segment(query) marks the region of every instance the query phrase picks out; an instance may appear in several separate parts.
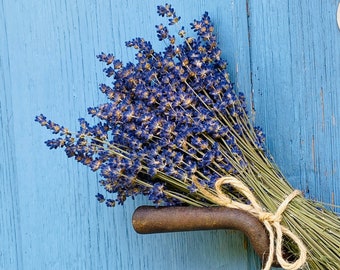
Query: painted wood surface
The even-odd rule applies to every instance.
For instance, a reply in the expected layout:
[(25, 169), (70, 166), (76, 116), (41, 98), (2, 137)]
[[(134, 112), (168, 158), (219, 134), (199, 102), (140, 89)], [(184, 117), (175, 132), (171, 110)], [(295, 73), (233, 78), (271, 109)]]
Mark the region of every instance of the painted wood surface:
[[(70, 1), (14, 0), (0, 0), (0, 7), (0, 153), (0, 269), (206, 269), (260, 269), (260, 262), (242, 234), (234, 231), (219, 231), (176, 233), (157, 235), (137, 235), (131, 227), (131, 215), (136, 206), (146, 203), (143, 199), (128, 202), (124, 206), (111, 209), (97, 203), (94, 196), (99, 190), (97, 176), (72, 160), (67, 160), (62, 151), (49, 151), (43, 143), (51, 135), (32, 120), (40, 112), (70, 128), (76, 128), (78, 118), (86, 115), (86, 108), (103, 102), (104, 98), (96, 87), (107, 80), (101, 71), (103, 67), (94, 56), (102, 51), (111, 52), (124, 61), (133, 60), (133, 50), (124, 47), (124, 42), (138, 36), (143, 36), (161, 48), (155, 37), (154, 25), (162, 21), (155, 11), (159, 1), (116, 0), (106, 1), (75, 0)], [(256, 122), (265, 128), (270, 151), (285, 175), (295, 187), (304, 191), (308, 197), (340, 205), (340, 92), (340, 34), (336, 20), (337, 1), (288, 1), (176, 0), (171, 2), (186, 26), (205, 11), (209, 12), (215, 24), (224, 58), (228, 60), (231, 77), (238, 88), (246, 93)]]

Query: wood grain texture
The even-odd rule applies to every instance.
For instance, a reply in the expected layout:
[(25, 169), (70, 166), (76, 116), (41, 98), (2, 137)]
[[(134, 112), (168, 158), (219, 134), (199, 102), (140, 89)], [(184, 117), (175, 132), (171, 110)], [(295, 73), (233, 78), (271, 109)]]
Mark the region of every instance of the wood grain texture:
[(337, 28), (336, 19), (337, 1), (287, 1), (278, 5), (275, 1), (267, 4), (251, 2), (250, 7), (250, 25), (252, 85), (256, 107), (256, 120), (263, 126), (268, 137), (268, 145), (276, 161), (293, 186), (304, 191), (306, 196), (315, 199), (330, 203), (340, 204), (340, 155), (340, 129), (339, 125), (340, 111), (340, 33)]
[(8, 34), (8, 27), (4, 18), (3, 3), (0, 3), (0, 92), (0, 136), (1, 140), (0, 147), (0, 156), (1, 160), (0, 165), (0, 237), (0, 269), (22, 269), (22, 250), (21, 241), (20, 218), (20, 209), (18, 206), (18, 182), (15, 151), (15, 145), (13, 137), (14, 132), (13, 125), (13, 121), (12, 92), (8, 90), (12, 87), (10, 75), (9, 43), (7, 38)]
[[(77, 0), (73, 1), (12, 1), (0, 0), (0, 132), (1, 136), (0, 153), (0, 269), (166, 269), (238, 269), (243, 270), (260, 269), (260, 262), (239, 232), (193, 232), (156, 235), (136, 235), (130, 223), (134, 208), (146, 202), (141, 199), (130, 201), (123, 206), (111, 210), (97, 203), (94, 197), (99, 189), (97, 176), (72, 160), (67, 160), (62, 151), (51, 151), (42, 143), (51, 135), (32, 121), (41, 112), (58, 122), (75, 130), (78, 118), (86, 115), (86, 108), (105, 101), (97, 88), (98, 84), (107, 80), (101, 71), (103, 67), (94, 56), (102, 51), (112, 52), (124, 61), (133, 60), (133, 50), (126, 48), (124, 42), (137, 36), (143, 36), (161, 49), (162, 44), (156, 42), (154, 25), (162, 21), (154, 10), (159, 1), (116, 0), (106, 1)], [(307, 196), (340, 204), (339, 170), (340, 102), (340, 34), (336, 22), (337, 1), (245, 1), (219, 0), (181, 1), (171, 1), (186, 25), (205, 11), (209, 12), (215, 24), (224, 58), (228, 60), (230, 74), (238, 89), (244, 91), (256, 110), (256, 122), (265, 127), (271, 152), (284, 173), (295, 187), (306, 191)]]

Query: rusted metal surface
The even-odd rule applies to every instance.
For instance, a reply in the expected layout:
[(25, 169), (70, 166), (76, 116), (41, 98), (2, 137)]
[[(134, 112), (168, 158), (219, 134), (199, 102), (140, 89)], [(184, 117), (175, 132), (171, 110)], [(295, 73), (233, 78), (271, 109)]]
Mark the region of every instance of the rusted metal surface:
[(269, 248), (269, 240), (267, 232), (264, 226), (258, 219), (244, 211), (222, 207), (164, 207), (141, 206), (136, 209), (132, 218), (132, 223), (136, 232), (142, 234), (188, 231), (207, 230), (232, 229), (241, 231), (247, 236), (255, 251), (263, 260), (266, 260)]

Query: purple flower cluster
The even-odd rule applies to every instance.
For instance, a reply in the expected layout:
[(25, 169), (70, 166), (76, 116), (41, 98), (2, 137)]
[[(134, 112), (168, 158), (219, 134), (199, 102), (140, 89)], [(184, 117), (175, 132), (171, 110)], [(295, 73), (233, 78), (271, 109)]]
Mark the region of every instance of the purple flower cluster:
[[(203, 201), (196, 193), (197, 189), (191, 180), (194, 175), (202, 185), (213, 188), (216, 180), (222, 176), (239, 174), (248, 166), (240, 145), (249, 144), (263, 152), (264, 135), (260, 129), (249, 125), (244, 95), (235, 91), (226, 70), (227, 64), (222, 58), (210, 17), (206, 12), (199, 21), (194, 21), (190, 26), (198, 36), (188, 38), (183, 26), (178, 33), (179, 42), (175, 36), (170, 34), (168, 28), (162, 24), (156, 26), (157, 38), (167, 43), (163, 52), (155, 52), (150, 42), (137, 38), (126, 42), (126, 46), (136, 49), (136, 62), (124, 64), (111, 54), (102, 53), (97, 56), (100, 61), (105, 62), (107, 66), (104, 70), (107, 76), (113, 78), (112, 86), (101, 84), (99, 90), (108, 97), (108, 103), (88, 109), (89, 114), (99, 119), (98, 124), (92, 126), (84, 119), (79, 119), (80, 130), (74, 135), (65, 128), (47, 120), (44, 115), (37, 116), (35, 120), (61, 137), (45, 142), (51, 149), (63, 147), (68, 157), (73, 157), (78, 161), (95, 171), (99, 171), (102, 178), (100, 183), (108, 193), (116, 193), (116, 199), (107, 199), (101, 194), (96, 195), (98, 201), (105, 202), (109, 206), (114, 206), (116, 202), (123, 204), (127, 197), (133, 197), (139, 194), (145, 195), (156, 204), (177, 205), (186, 202), (187, 198)], [(169, 25), (177, 24), (179, 19), (170, 4), (156, 7), (160, 16), (169, 18)]]

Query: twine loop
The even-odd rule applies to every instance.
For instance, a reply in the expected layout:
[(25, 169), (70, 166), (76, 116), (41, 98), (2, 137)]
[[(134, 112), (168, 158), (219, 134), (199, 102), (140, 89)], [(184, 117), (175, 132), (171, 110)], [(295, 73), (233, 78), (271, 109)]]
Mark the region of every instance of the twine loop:
[[(307, 259), (307, 250), (304, 244), (298, 236), (297, 236), (286, 227), (281, 224), (282, 214), (286, 209), (291, 200), (292, 200), (297, 196), (301, 196), (301, 191), (295, 190), (285, 198), (275, 213), (271, 213), (264, 210), (258, 202), (254, 195), (251, 191), (244, 183), (232, 176), (226, 176), (228, 177), (223, 177), (217, 180), (215, 184), (216, 195), (203, 188), (196, 178), (192, 179), (200, 192), (210, 200), (215, 203), (222, 206), (243, 210), (251, 214), (259, 219), (263, 223), (269, 234), (269, 238), (270, 242), (268, 258), (263, 270), (269, 270), (273, 262), (275, 255), (278, 262), (282, 268), (289, 270), (294, 270), (298, 269), (304, 265)], [(290, 262), (284, 259), (282, 253), (283, 235), (285, 235), (295, 242), (300, 252), (298, 259), (294, 262)], [(222, 185), (228, 184), (244, 195), (249, 200), (250, 204), (241, 203), (233, 200), (223, 192)]]

